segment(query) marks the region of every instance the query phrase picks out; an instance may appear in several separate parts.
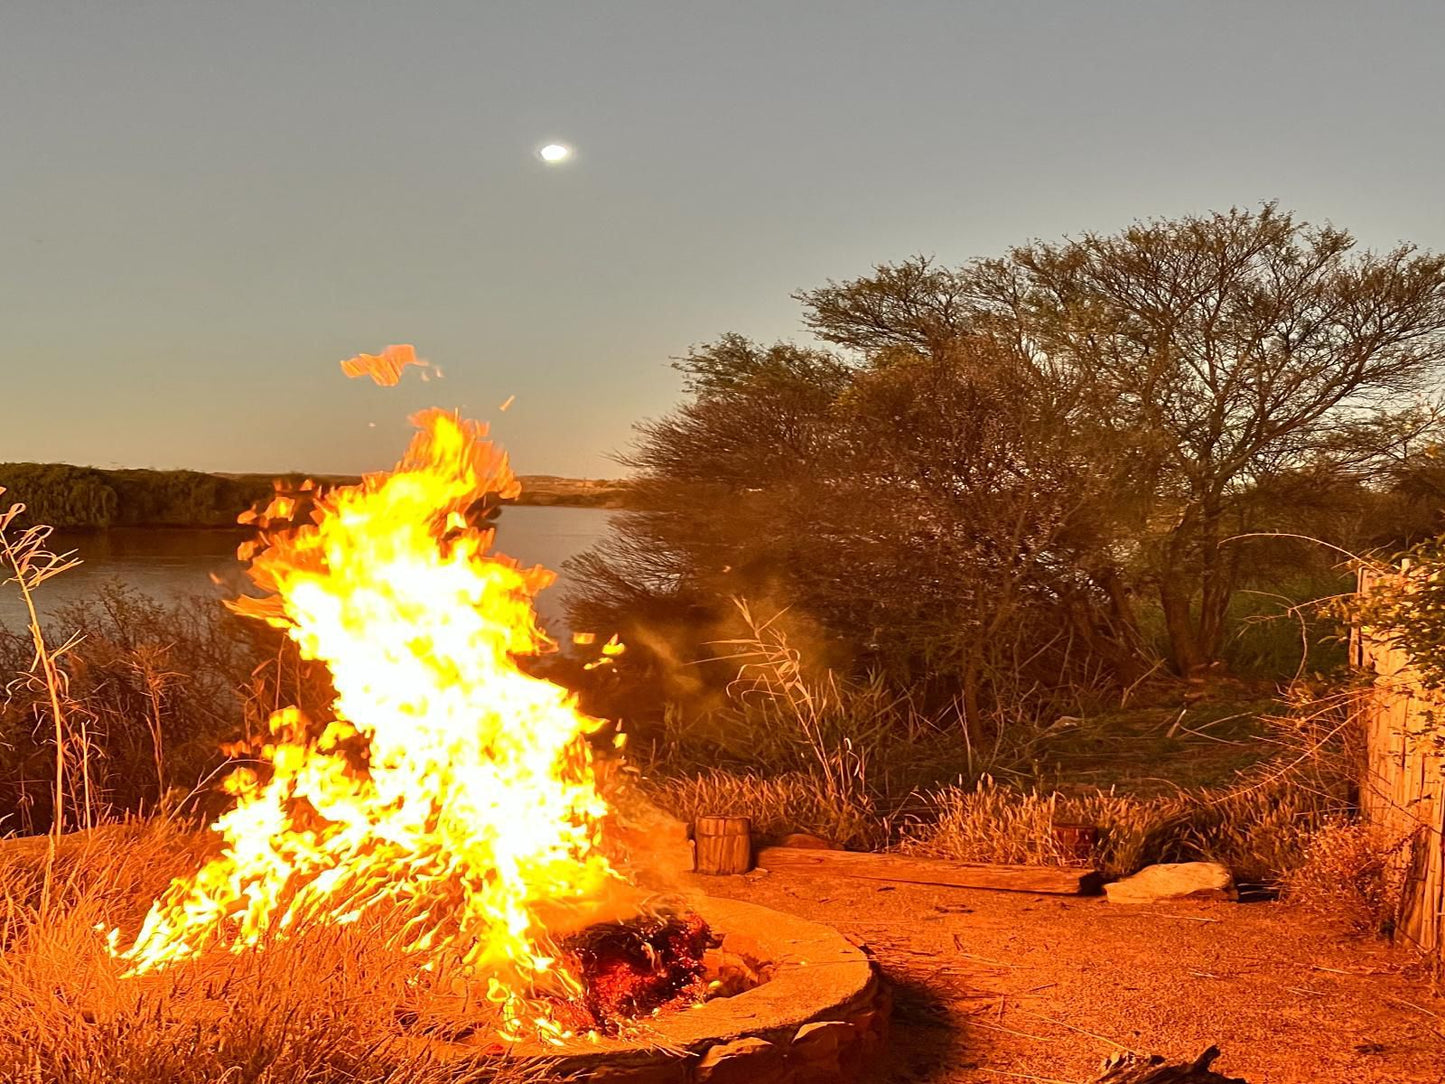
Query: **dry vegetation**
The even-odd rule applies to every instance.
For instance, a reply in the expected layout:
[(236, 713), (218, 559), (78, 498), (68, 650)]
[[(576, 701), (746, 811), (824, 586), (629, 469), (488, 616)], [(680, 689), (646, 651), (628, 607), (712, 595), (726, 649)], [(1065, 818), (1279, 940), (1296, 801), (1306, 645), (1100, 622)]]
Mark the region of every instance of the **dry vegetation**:
[[(23, 827), (51, 832), (0, 843), (0, 1080), (87, 1084), (185, 1084), (220, 1081), (262, 1084), (419, 1084), (470, 1079), (520, 1081), (529, 1075), (480, 1047), (443, 1065), (419, 1036), (435, 1031), (454, 1036), (480, 1017), (464, 986), (437, 972), (422, 977), (401, 959), (381, 921), (310, 931), (244, 953), (186, 961), (157, 975), (123, 978), (124, 964), (108, 950), (107, 932), (119, 928), (132, 936), (150, 903), (177, 873), (195, 865), (207, 840), (195, 831), (195, 803), (222, 760), (216, 747), (282, 696), (313, 700), (325, 694), (325, 679), (305, 667), (274, 637), (258, 639), (214, 607), (163, 607), (117, 588), (63, 617), (68, 629), (57, 637), (42, 629), (32, 602), (34, 589), (71, 563), (48, 549), (47, 527), (7, 533), (14, 511), (0, 519), (0, 546), (9, 580), (30, 607), (30, 628), (0, 635), (0, 660), (11, 675), (3, 703), (5, 788)], [(125, 810), (146, 812), (146, 819), (114, 821)]]
[(444, 1080), (522, 1081), (526, 1075), (478, 1049), (471, 1061), (443, 1063), (398, 1026), (399, 1015), (415, 1007), (414, 968), (403, 966), (376, 930), (321, 930), (242, 954), (182, 964), (159, 975), (121, 981), (122, 965), (107, 952), (104, 932), (120, 922), (132, 929), (156, 892), (197, 857), (200, 837), (162, 818), (70, 836), (56, 854), (40, 840), (8, 843), (0, 851), (0, 1080), (93, 1084), (328, 1084), (423, 1084)]
[(1380, 829), (1368, 824), (1343, 820), (1327, 823), (1311, 836), (1301, 861), (1288, 871), (1285, 881), (1286, 899), (1308, 911), (1339, 921), (1358, 932), (1387, 936), (1392, 935), (1402, 901), (1404, 864), (1390, 861), (1408, 841), (1388, 838)]
[[(1197, 722), (1186, 729), (1180, 709), (1105, 714), (1101, 719), (1010, 730), (1012, 740), (981, 750), (966, 746), (953, 714), (927, 717), (877, 684), (854, 684), (827, 670), (811, 673), (778, 625), (754, 621), (750, 638), (728, 644), (741, 669), (727, 699), (701, 718), (673, 724), (660, 757), (645, 772), (654, 801), (685, 821), (705, 813), (750, 815), (764, 837), (804, 830), (849, 848), (897, 847), (915, 853), (970, 861), (1056, 863), (1075, 860), (1059, 853), (1054, 824), (1086, 824), (1100, 829), (1089, 862), (1109, 876), (1124, 876), (1151, 862), (1203, 860), (1222, 861), (1240, 880), (1276, 884), (1305, 859), (1313, 832), (1351, 814), (1360, 751), (1348, 693), (1299, 686), (1291, 697), (1230, 714), (1233, 705), (1196, 707)], [(1091, 766), (1105, 761), (1118, 784), (1092, 785), (1071, 778), (1082, 755)], [(1128, 777), (1139, 766), (1155, 775), (1149, 782)], [(1215, 764), (1218, 749), (1234, 758)]]
[[(259, 635), (210, 606), (163, 607), (117, 589), (65, 615), (58, 633), (32, 628), (0, 637), (4, 667), (17, 674), (4, 703), (4, 785), (28, 829), (88, 827), (140, 810), (149, 817), (66, 837), (7, 841), (0, 853), (0, 1079), (94, 1082), (422, 1082), (459, 1079), (457, 1062), (439, 1065), (416, 1036), (428, 1032), (459, 1037), (472, 1019), (444, 984), (418, 988), (378, 928), (317, 931), (238, 956), (188, 962), (156, 976), (122, 982), (102, 931), (134, 927), (148, 902), (204, 845), (188, 827), (220, 765), (217, 743), (250, 727), (278, 702), (312, 703), (328, 694), (325, 676), (300, 664), (279, 640)], [(849, 847), (886, 848), (978, 861), (1062, 863), (1052, 827), (1064, 821), (1100, 828), (1090, 862), (1110, 875), (1126, 874), (1149, 862), (1206, 858), (1224, 861), (1241, 879), (1281, 883), (1300, 906), (1342, 916), (1357, 928), (1388, 932), (1397, 891), (1388, 874), (1389, 844), (1349, 821), (1357, 755), (1348, 693), (1296, 687), (1285, 702), (1195, 706), (1187, 726), (1184, 712), (1127, 706), (1086, 719), (1001, 719), (988, 746), (976, 745), (957, 708), (928, 712), (879, 681), (859, 681), (808, 662), (777, 622), (757, 620), (743, 607), (747, 634), (721, 644), (719, 660), (737, 676), (703, 711), (671, 711), (642, 773), (647, 795), (678, 817), (746, 812), (766, 837), (803, 829)], [(1181, 781), (1164, 787), (1089, 785), (1069, 780), (1070, 769), (1102, 758), (1119, 770), (1141, 763)], [(65, 563), (45, 552), (43, 531), (7, 548), (13, 578), (26, 590)], [(521, 1079), (521, 1074), (480, 1048), (465, 1070), (472, 1079)]]
[(776, 838), (791, 832), (810, 832), (841, 846), (868, 850), (893, 842), (910, 853), (978, 862), (1065, 864), (1075, 859), (1060, 853), (1053, 828), (1057, 824), (1085, 824), (1101, 830), (1089, 862), (1108, 876), (1124, 876), (1150, 863), (1211, 860), (1230, 866), (1239, 880), (1276, 883), (1305, 857), (1311, 834), (1330, 818), (1346, 816), (1351, 806), (1342, 786), (1335, 794), (1319, 794), (1285, 781), (1212, 789), (1181, 789), (1169, 795), (1141, 795), (1085, 786), (1065, 793), (1003, 785), (988, 776), (972, 785), (953, 785), (907, 795), (903, 810), (892, 820), (879, 813), (879, 802), (861, 790), (830, 802), (816, 777), (802, 771), (774, 775), (758, 770), (741, 772), (710, 769), (657, 781), (648, 790), (659, 805), (686, 821), (700, 814), (750, 815), (760, 835)]

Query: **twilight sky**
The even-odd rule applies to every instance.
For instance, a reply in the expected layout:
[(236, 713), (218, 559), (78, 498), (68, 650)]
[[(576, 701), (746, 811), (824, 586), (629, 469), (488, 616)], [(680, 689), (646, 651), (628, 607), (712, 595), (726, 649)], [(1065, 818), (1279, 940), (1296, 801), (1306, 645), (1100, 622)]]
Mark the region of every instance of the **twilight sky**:
[[(520, 473), (610, 474), (634, 420), (666, 411), (679, 393), (668, 359), (729, 329), (767, 340), (801, 333), (792, 292), (921, 251), (955, 262), (1024, 240), (1275, 198), (1312, 221), (1333, 220), (1376, 248), (1405, 240), (1445, 249), (1445, 147), (1440, 60), (1445, 4), (1346, 0), (1140, 1), (633, 0), (409, 2), (226, 0), (2, 0), (0, 37), (0, 459), (205, 469), (355, 471), (390, 465), (405, 441), (407, 412), (434, 403), (493, 420)], [(446, 371), (444, 381), (383, 390), (341, 377), (339, 359), (405, 341)], [(534, 151), (554, 139), (576, 147), (572, 161), (549, 168)]]

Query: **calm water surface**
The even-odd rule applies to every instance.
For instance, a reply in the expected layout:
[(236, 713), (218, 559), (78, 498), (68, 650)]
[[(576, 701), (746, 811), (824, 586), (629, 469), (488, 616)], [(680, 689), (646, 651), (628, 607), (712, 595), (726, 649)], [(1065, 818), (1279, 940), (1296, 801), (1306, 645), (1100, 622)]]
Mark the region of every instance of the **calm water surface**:
[[(76, 549), (84, 563), (40, 586), (36, 597), (46, 617), (67, 605), (93, 597), (102, 584), (115, 579), (138, 591), (168, 601), (200, 594), (221, 598), (236, 595), (248, 581), (235, 557), (235, 547), (248, 536), (244, 532), (133, 528), (71, 535), (60, 533), (54, 537), (55, 549)], [(568, 582), (560, 567), (564, 561), (591, 546), (607, 532), (614, 513), (605, 509), (552, 507), (508, 507), (500, 516), (495, 549), (528, 565), (540, 564), (560, 573), (559, 581), (539, 596), (538, 611), (555, 633), (563, 627), (563, 597)], [(18, 628), (24, 624), (25, 611), (14, 584), (0, 586), (0, 624)], [(212, 575), (222, 580), (222, 587), (212, 582)]]

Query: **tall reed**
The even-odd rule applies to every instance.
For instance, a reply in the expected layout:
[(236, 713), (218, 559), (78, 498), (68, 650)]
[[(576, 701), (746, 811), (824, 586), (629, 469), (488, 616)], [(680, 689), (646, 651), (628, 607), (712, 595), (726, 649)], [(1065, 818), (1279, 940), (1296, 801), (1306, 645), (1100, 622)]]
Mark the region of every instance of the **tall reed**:
[[(54, 649), (46, 642), (34, 596), (35, 590), (45, 581), (78, 565), (73, 552), (56, 554), (46, 547), (53, 528), (45, 525), (33, 525), (12, 536), (11, 529), (26, 507), (16, 502), (0, 515), (0, 549), (7, 567), (7, 582), (16, 584), (27, 612), (29, 631), (34, 654), (26, 678), (43, 684), (49, 703), (55, 738), (54, 809), (51, 834), (58, 837), (65, 829), (64, 794), (66, 767), (67, 729), (64, 702), (68, 699), (65, 678), (58, 661), (79, 642), (72, 638)], [(83, 768), (85, 782), (83, 819), (86, 827), (91, 827), (92, 808), (88, 767)], [(0, 498), (6, 491), (0, 487)]]

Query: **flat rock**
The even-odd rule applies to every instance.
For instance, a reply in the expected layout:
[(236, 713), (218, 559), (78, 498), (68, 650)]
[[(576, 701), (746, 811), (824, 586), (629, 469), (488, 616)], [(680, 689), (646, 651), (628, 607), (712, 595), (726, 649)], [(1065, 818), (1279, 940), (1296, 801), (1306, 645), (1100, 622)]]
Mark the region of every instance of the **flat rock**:
[(1235, 899), (1232, 875), (1227, 868), (1217, 863), (1204, 862), (1152, 864), (1132, 876), (1105, 885), (1105, 892), (1110, 903), (1147, 903), (1180, 898)]
[(826, 850), (834, 849), (834, 844), (815, 835), (806, 833), (793, 833), (783, 837), (778, 845), (783, 847)]

